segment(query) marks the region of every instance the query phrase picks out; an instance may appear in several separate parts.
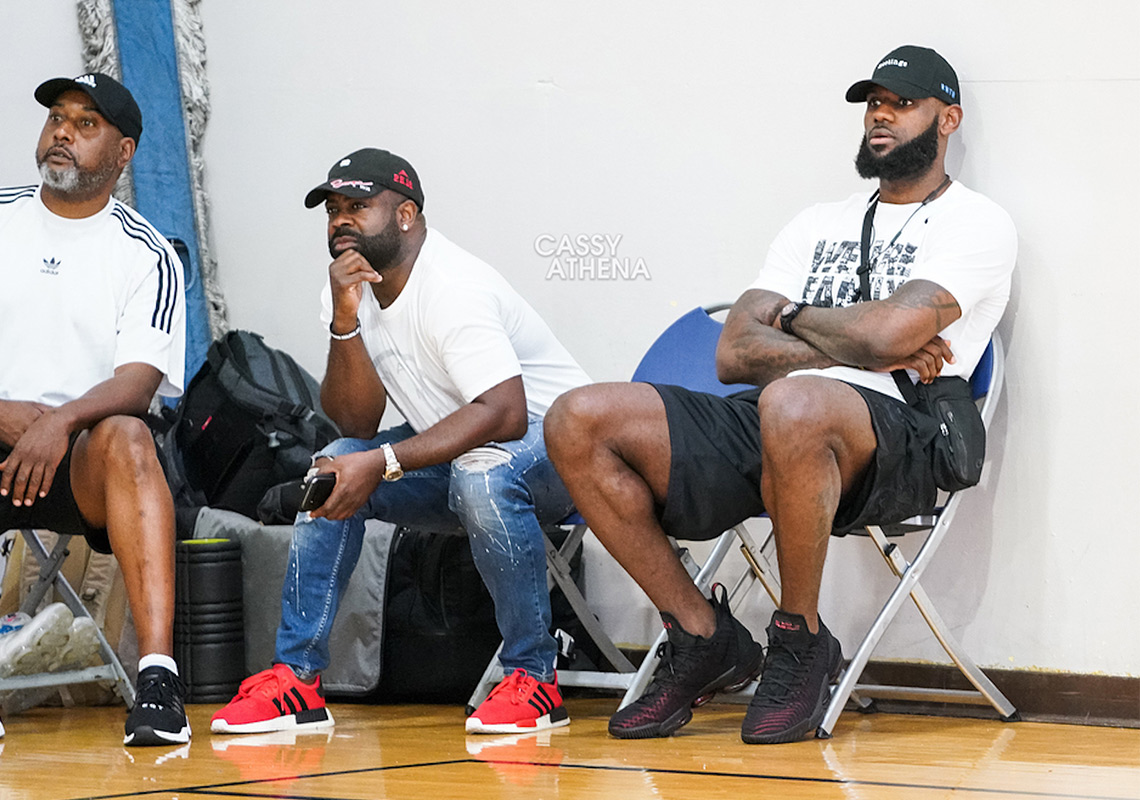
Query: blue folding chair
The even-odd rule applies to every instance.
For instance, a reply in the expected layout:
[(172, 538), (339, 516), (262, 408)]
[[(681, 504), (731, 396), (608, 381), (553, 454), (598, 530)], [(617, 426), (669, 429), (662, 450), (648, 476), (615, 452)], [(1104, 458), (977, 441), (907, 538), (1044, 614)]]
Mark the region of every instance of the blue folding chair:
[[(919, 580), (946, 535), (959, 506), (962, 492), (948, 495), (940, 507), (932, 513), (887, 526), (867, 526), (866, 532), (899, 582), (839, 678), (817, 736), (828, 739), (839, 716), (849, 699), (865, 710), (871, 710), (873, 698), (949, 703), (990, 704), (1006, 722), (1019, 719), (1016, 709), (963, 650), (934, 607)], [(931, 630), (956, 666), (975, 688), (971, 691), (857, 683), (872, 653), (908, 596), (912, 598)], [(700, 308), (686, 314), (657, 340), (640, 365), (633, 379), (672, 383), (724, 396), (745, 387), (720, 385), (715, 373), (715, 350), (722, 326)], [(747, 530), (740, 524), (720, 536), (705, 563), (695, 572), (691, 559), (686, 563), (698, 586), (704, 591), (736, 538), (751, 569), (735, 583), (730, 598), (757, 578), (778, 607), (779, 583), (771, 568), (770, 549), (774, 537), (770, 531), (761, 548), (756, 548)], [(1004, 380), (1004, 350), (996, 331), (970, 380), (973, 397), (982, 404), (980, 411), (985, 427), (989, 431)], [(889, 537), (926, 532), (926, 537), (913, 561), (907, 562), (899, 547), (887, 541)], [(639, 697), (652, 674), (652, 669), (631, 684), (622, 705)], [(747, 688), (737, 699), (747, 698), (751, 691)], [(655, 669), (656, 659), (651, 657), (646, 660)], [(651, 652), (665, 638), (662, 633)], [(711, 314), (726, 307), (708, 309)]]
[[(866, 526), (866, 532), (899, 582), (887, 600), (834, 687), (827, 712), (816, 734), (821, 738), (829, 738), (839, 716), (849, 699), (864, 710), (872, 709), (874, 698), (949, 703), (990, 704), (1006, 722), (1020, 718), (1015, 708), (965, 652), (941, 618), (919, 581), (946, 535), (958, 509), (962, 492), (949, 494), (933, 513), (885, 526)], [(960, 671), (974, 687), (973, 691), (857, 683), (872, 653), (908, 596), (914, 601), (930, 629)], [(720, 385), (715, 373), (715, 350), (722, 326), (708, 315), (726, 307), (722, 306), (705, 311), (695, 308), (660, 336), (637, 369), (634, 379), (671, 383), (723, 395), (748, 387)], [(751, 569), (735, 583), (729, 597), (733, 597), (759, 579), (775, 605), (779, 606), (779, 582), (771, 568), (770, 550), (774, 537), (771, 531), (759, 549), (742, 524), (721, 535), (704, 564), (697, 570), (690, 559), (685, 562), (700, 589), (706, 591), (735, 538), (741, 540), (741, 550)], [(996, 331), (970, 380), (973, 398), (981, 404), (980, 413), (988, 432), (1004, 382), (1004, 350)], [(887, 538), (926, 532), (925, 538), (913, 561), (908, 562), (900, 549)], [(640, 696), (657, 663), (651, 656), (623, 698), (623, 705)], [(747, 699), (751, 689), (744, 690), (736, 699)], [(650, 654), (665, 637), (662, 633)]]
[[(872, 708), (872, 697), (940, 702), (991, 704), (1005, 720), (1017, 719), (1017, 711), (964, 652), (946, 628), (918, 581), (946, 534), (960, 502), (961, 493), (955, 493), (933, 513), (888, 526), (869, 526), (866, 530), (899, 582), (832, 691), (832, 700), (816, 735), (827, 739), (849, 698), (864, 709)], [(908, 595), (912, 598), (944, 648), (977, 691), (940, 690), (917, 687), (894, 687), (856, 683), (872, 652)], [(658, 337), (643, 357), (633, 375), (633, 380), (672, 384), (724, 396), (751, 386), (720, 384), (715, 372), (715, 351), (723, 325), (711, 316), (730, 307), (720, 305), (694, 309), (677, 320)], [(547, 555), (551, 583), (562, 586), (582, 623), (617, 672), (561, 670), (558, 675), (561, 685), (624, 690), (620, 708), (638, 698), (648, 685), (659, 662), (656, 652), (667, 636), (663, 629), (637, 670), (611, 642), (570, 577), (568, 560), (580, 545), (588, 526), (576, 514), (562, 523), (574, 527), (560, 551), (547, 539)], [(771, 566), (774, 537), (770, 529), (759, 547), (743, 522), (718, 536), (703, 563), (698, 563), (688, 549), (678, 546), (678, 554), (698, 588), (706, 594), (721, 566), (737, 541), (748, 567), (728, 591), (730, 606), (735, 608), (752, 585), (759, 581), (775, 605), (779, 606), (779, 580)], [(983, 400), (981, 415), (988, 431), (1002, 386), (1004, 361), (1000, 339), (995, 334), (971, 380), (975, 400)], [(886, 538), (925, 531), (928, 535), (913, 562), (907, 562), (899, 549)], [(494, 658), (470, 702), (473, 709), (497, 682), (500, 669)], [(736, 695), (735, 699), (747, 701), (751, 687)]]

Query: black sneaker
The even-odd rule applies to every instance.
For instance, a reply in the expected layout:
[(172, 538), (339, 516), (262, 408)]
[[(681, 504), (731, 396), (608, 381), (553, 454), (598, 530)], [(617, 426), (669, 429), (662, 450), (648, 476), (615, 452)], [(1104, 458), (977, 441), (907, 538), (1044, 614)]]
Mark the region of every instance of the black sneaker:
[(161, 666), (153, 666), (140, 671), (137, 682), (135, 704), (126, 722), (124, 744), (138, 746), (157, 746), (186, 743), (190, 738), (190, 727), (183, 705), (184, 686), (178, 676)]
[(710, 600), (716, 613), (717, 629), (711, 638), (703, 638), (686, 632), (670, 614), (660, 613), (669, 637), (657, 648), (661, 661), (650, 684), (642, 696), (613, 715), (609, 723), (609, 733), (618, 738), (645, 738), (669, 736), (692, 719), (692, 708), (707, 701), (718, 691), (736, 691), (748, 684), (759, 672), (763, 659), (763, 651), (744, 626), (731, 615), (722, 587), (720, 600)]
[(830, 698), (829, 684), (838, 677), (842, 658), (840, 643), (820, 620), (818, 635), (810, 634), (803, 616), (776, 610), (768, 628), (768, 649), (761, 678), (742, 725), (742, 740), (750, 744), (767, 744), (793, 742), (816, 730), (823, 718)]

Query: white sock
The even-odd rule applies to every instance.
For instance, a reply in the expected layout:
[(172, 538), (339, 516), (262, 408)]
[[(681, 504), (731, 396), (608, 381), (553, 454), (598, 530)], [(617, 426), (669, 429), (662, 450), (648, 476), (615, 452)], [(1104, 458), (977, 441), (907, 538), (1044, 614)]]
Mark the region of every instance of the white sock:
[(140, 673), (147, 668), (154, 666), (162, 667), (168, 670), (172, 673), (177, 676), (178, 672), (177, 664), (171, 656), (155, 653), (151, 653), (140, 658), (138, 665), (138, 669)]

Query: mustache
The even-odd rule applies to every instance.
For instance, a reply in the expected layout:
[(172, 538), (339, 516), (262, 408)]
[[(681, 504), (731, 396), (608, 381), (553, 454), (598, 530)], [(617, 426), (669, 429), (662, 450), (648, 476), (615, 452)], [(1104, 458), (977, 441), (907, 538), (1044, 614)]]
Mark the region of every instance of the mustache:
[(77, 163), (77, 158), (74, 153), (69, 150), (65, 145), (57, 144), (52, 146), (45, 152), (43, 157), (45, 160), (52, 155), (61, 155), (72, 161), (73, 163)]
[(335, 229), (329, 236), (328, 240), (330, 247), (335, 239), (342, 236), (353, 239), (355, 242), (360, 243), (360, 234), (344, 225)]

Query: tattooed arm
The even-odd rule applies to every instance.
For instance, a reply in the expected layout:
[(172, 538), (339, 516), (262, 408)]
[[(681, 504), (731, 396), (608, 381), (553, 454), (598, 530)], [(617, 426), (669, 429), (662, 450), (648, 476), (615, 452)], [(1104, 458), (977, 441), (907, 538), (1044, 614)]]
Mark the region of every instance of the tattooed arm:
[(888, 369), (903, 362), (937, 338), (937, 334), (961, 316), (961, 311), (954, 297), (939, 285), (924, 279), (905, 282), (886, 300), (856, 303), (841, 309), (807, 308), (796, 317), (793, 327), (795, 335), (844, 364), (878, 370)]
[(908, 281), (885, 300), (858, 303), (844, 308), (806, 308), (795, 318), (794, 335), (781, 330), (778, 315), (788, 300), (779, 294), (763, 290), (749, 290), (737, 301), (728, 317), (717, 348), (718, 377), (725, 383), (740, 382), (762, 386), (797, 369), (847, 365), (883, 371), (904, 366), (918, 369), (924, 381), (938, 374), (943, 361), (953, 357), (937, 334), (962, 314), (954, 298), (945, 289), (927, 280)]
[(752, 289), (745, 292), (732, 307), (719, 340), (716, 355), (718, 378), (725, 383), (746, 383), (763, 386), (795, 369), (828, 367), (841, 363), (802, 339), (787, 333), (773, 326), (780, 310), (789, 302), (783, 295), (766, 290)]

